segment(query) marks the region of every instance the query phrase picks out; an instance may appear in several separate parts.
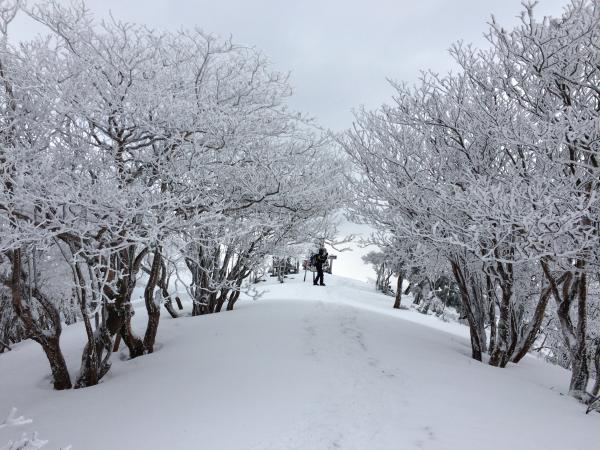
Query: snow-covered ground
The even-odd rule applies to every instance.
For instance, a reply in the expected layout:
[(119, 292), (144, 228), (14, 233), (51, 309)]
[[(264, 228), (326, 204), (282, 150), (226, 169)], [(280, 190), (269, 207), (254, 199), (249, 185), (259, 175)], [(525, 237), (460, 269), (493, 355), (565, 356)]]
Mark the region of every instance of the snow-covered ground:
[[(269, 292), (257, 301), (240, 301), (236, 311), (200, 317), (162, 318), (156, 353), (129, 361), (116, 358), (111, 372), (98, 387), (56, 393), (50, 386), (45, 361), (37, 344), (28, 342), (15, 346), (14, 351), (0, 355), (0, 416), (6, 416), (14, 405), (32, 423), (0, 427), (0, 449), (5, 442), (37, 429), (40, 439), (49, 440), (48, 450), (72, 446), (72, 450), (141, 449), (181, 450), (270, 449), (474, 449), (573, 449), (600, 449), (600, 415), (585, 415), (585, 408), (565, 395), (569, 373), (531, 357), (502, 371), (471, 360), (466, 327), (409, 311), (391, 309), (392, 299), (373, 293), (366, 283), (328, 276), (326, 287), (315, 287), (298, 276), (284, 284), (262, 284)], [(84, 332), (78, 325), (64, 330), (63, 346), (73, 372), (77, 370)], [(141, 311), (135, 316), (141, 330), (145, 315)]]

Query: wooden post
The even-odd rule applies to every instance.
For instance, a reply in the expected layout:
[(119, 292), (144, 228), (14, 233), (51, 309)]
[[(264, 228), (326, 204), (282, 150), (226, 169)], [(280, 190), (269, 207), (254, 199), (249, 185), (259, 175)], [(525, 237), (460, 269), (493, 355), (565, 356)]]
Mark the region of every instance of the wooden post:
[(335, 260), (337, 259), (337, 255), (330, 255), (329, 258), (329, 268), (328, 273), (331, 274), (332, 274), (332, 266), (333, 260)]

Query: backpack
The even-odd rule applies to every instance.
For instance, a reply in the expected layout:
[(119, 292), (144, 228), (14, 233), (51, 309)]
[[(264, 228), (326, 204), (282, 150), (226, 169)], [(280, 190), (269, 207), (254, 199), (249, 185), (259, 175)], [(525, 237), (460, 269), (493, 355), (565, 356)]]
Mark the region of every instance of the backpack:
[(315, 266), (317, 262), (317, 254), (312, 254), (310, 258), (310, 266)]

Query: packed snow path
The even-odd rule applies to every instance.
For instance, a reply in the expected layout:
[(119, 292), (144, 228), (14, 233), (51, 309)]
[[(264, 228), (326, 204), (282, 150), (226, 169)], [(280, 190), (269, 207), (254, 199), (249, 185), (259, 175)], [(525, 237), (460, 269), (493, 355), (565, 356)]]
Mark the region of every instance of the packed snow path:
[[(237, 311), (199, 317), (164, 318), (159, 331), (157, 353), (129, 361), (116, 359), (112, 370), (100, 386), (75, 391), (54, 392), (49, 387), (44, 360), (39, 358), (39, 346), (29, 342), (16, 346), (14, 351), (0, 356), (0, 407), (8, 412), (13, 405), (35, 422), (15, 430), (0, 430), (0, 444), (36, 429), (53, 450), (72, 444), (72, 450), (139, 449), (199, 450), (387, 449), (600, 449), (600, 415), (585, 415), (583, 406), (563, 395), (568, 382), (568, 372), (531, 358), (502, 371), (470, 360), (465, 327), (407, 311), (391, 310), (391, 298), (375, 294), (363, 283), (327, 277), (328, 287), (316, 287), (297, 278), (284, 284), (263, 286), (270, 291), (261, 300), (241, 302)], [(82, 330), (75, 326), (65, 329), (63, 347), (74, 372), (78, 366)], [(141, 311), (136, 320), (144, 321)]]

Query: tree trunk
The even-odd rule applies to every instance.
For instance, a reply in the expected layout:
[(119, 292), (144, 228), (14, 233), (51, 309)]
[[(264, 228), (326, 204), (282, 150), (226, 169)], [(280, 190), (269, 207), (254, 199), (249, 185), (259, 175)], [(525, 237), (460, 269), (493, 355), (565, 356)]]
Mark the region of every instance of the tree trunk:
[(488, 350), (491, 355), (494, 352), (496, 347), (497, 334), (496, 317), (496, 313), (495, 309), (496, 305), (496, 296), (494, 286), (490, 276), (486, 275), (487, 292), (488, 302), (488, 321), (490, 325), (490, 335), (489, 346)]
[(587, 358), (587, 345), (586, 341), (587, 333), (587, 274), (583, 271), (580, 276), (577, 308), (578, 306), (577, 315), (578, 319), (576, 331), (576, 344), (572, 366), (572, 374), (569, 391), (571, 395), (583, 401), (588, 401), (587, 386), (589, 379), (589, 372)]
[(544, 316), (547, 305), (551, 295), (551, 288), (547, 286), (542, 292), (534, 313), (532, 320), (529, 325), (524, 339), (518, 345), (516, 352), (512, 358), (512, 362), (517, 363), (527, 354), (537, 338)]
[[(174, 309), (171, 297), (167, 297), (164, 303), (165, 308), (172, 318), (177, 318), (179, 317), (175, 309)], [(163, 298), (164, 296), (164, 291), (163, 293)]]
[[(85, 346), (82, 356), (82, 362), (79, 375), (74, 388), (78, 388), (96, 385), (99, 380), (99, 376), (98, 372), (99, 366), (99, 356), (97, 350), (97, 346), (95, 342), (94, 334), (91, 328), (91, 323), (85, 311), (83, 311), (83, 317), (88, 338), (88, 341)], [(84, 309), (85, 303), (82, 304), (82, 309)]]
[(452, 270), (460, 291), (462, 303), (466, 313), (466, 317), (469, 325), (472, 351), (472, 358), (478, 361), (482, 361), (482, 351), (481, 338), (479, 334), (479, 329), (472, 311), (467, 284), (466, 280), (462, 271), (457, 262), (451, 261)]
[(10, 346), (2, 341), (0, 341), (0, 353), (3, 353), (5, 351), (11, 351), (11, 350)]
[(594, 398), (597, 398), (600, 394), (600, 338), (596, 338), (596, 348), (594, 357), (595, 375), (595, 382), (591, 393)]
[[(584, 260), (578, 260), (576, 264), (579, 274), (574, 276), (573, 272), (566, 272), (563, 277), (562, 298), (558, 288), (557, 280), (552, 276), (546, 261), (542, 261), (542, 267), (549, 282), (552, 293), (557, 303), (557, 314), (565, 342), (571, 357), (571, 377), (569, 395), (587, 403), (589, 396), (586, 391), (589, 378), (589, 373), (587, 362), (586, 334), (587, 330), (587, 276), (584, 270), (585, 264)], [(570, 314), (571, 305), (576, 295), (578, 300), (577, 305), (577, 328), (573, 326)]]
[(53, 379), (53, 383), (54, 389), (59, 390), (70, 389), (72, 385), (70, 377), (63, 354), (60, 348), (60, 337), (62, 329), (59, 312), (53, 304), (34, 288), (34, 292), (46, 312), (47, 312), (53, 327), (53, 333), (40, 328), (33, 317), (30, 307), (23, 304), (21, 279), (22, 275), (21, 249), (15, 249), (12, 253), (12, 273), (10, 285), (13, 307), (16, 314), (23, 323), (27, 333), (32, 339), (40, 344), (49, 362)]
[(70, 379), (70, 375), (68, 371), (64, 357), (60, 348), (58, 335), (47, 338), (45, 343), (41, 344), (50, 364), (53, 380), (53, 387), (57, 390), (63, 390), (72, 388), (72, 384)]
[(115, 313), (117, 322), (119, 325), (118, 332), (128, 348), (130, 358), (135, 358), (144, 354), (144, 345), (142, 340), (133, 333), (131, 322), (131, 319), (134, 313), (131, 306), (131, 291), (126, 293), (126, 297), (121, 299), (121, 301), (115, 305)]
[(516, 316), (516, 311), (511, 309), (510, 332), (510, 344), (507, 351), (506, 357), (504, 358), (500, 367), (506, 367), (511, 360), (514, 353), (519, 340), (519, 331), (518, 327), (522, 320)]
[(181, 300), (177, 295), (175, 298), (175, 299), (179, 310), (183, 310), (183, 306)]
[(144, 355), (144, 344), (142, 340), (134, 334), (132, 329), (131, 322), (131, 315), (128, 315), (123, 326), (120, 330), (120, 334), (123, 341), (127, 346), (129, 351), (129, 355), (131, 359)]
[(117, 280), (117, 293), (113, 292), (110, 288), (105, 288), (105, 294), (109, 298), (114, 299), (114, 306), (109, 308), (107, 325), (111, 334), (119, 333), (129, 350), (130, 358), (135, 358), (144, 354), (144, 345), (142, 340), (133, 333), (131, 323), (131, 319), (134, 313), (131, 304), (131, 298), (135, 284), (135, 280), (141, 266), (143, 259), (148, 252), (149, 248), (143, 248), (134, 259), (133, 256), (135, 249), (133, 245), (121, 250), (120, 254), (114, 256), (112, 272), (116, 273), (123, 272), (122, 277)]
[[(82, 361), (79, 374), (75, 384), (75, 388), (97, 385), (101, 377), (100, 359), (101, 357), (103, 346), (98, 342), (97, 333), (94, 333), (88, 311), (88, 297), (86, 285), (86, 280), (81, 269), (79, 262), (75, 262), (71, 267), (73, 272), (73, 280), (77, 289), (81, 312), (88, 341), (85, 346), (82, 355)], [(71, 243), (69, 246), (72, 255), (77, 251)], [(108, 352), (111, 351), (109, 342)]]
[(477, 328), (477, 333), (479, 337), (480, 347), (481, 352), (483, 353), (487, 352), (487, 344), (485, 324), (485, 320), (486, 312), (484, 306), (484, 297), (482, 287), (477, 282), (475, 278), (471, 282), (471, 287), (472, 295), (470, 298), (471, 311)]
[(221, 312), (223, 306), (227, 298), (227, 295), (229, 291), (228, 289), (223, 289), (220, 293), (216, 304), (215, 311), (217, 313)]
[(238, 290), (231, 293), (227, 304), (226, 310), (231, 312), (234, 308), (235, 303), (236, 303), (239, 298), (240, 294), (240, 290)]
[[(112, 351), (112, 343), (109, 332), (103, 324), (96, 331), (91, 342), (86, 343), (82, 357), (82, 366), (76, 383), (75, 388), (81, 388), (96, 385), (104, 377), (111, 367), (110, 358)], [(101, 357), (106, 350), (104, 358)]]
[(401, 308), (402, 290), (403, 274), (402, 272), (398, 274), (397, 286), (395, 298), (395, 302), (392, 308), (399, 309)]
[(510, 353), (514, 350), (516, 343), (516, 331), (511, 302), (513, 291), (513, 265), (510, 263), (505, 263), (498, 262), (495, 267), (499, 282), (502, 294), (500, 303), (499, 318), (497, 326), (497, 341), (493, 352), (490, 358), (489, 364), (498, 367), (505, 367), (510, 359)]
[(178, 315), (174, 307), (171, 295), (169, 294), (168, 285), (169, 284), (167, 267), (163, 257), (161, 259), (161, 274), (160, 278), (158, 282), (158, 286), (161, 290), (165, 308), (168, 312), (172, 318), (178, 318)]
[(500, 311), (498, 323), (498, 340), (490, 359), (489, 364), (493, 366), (500, 367), (504, 365), (507, 358), (507, 354), (509, 342), (510, 305), (511, 291), (503, 286), (502, 289), (502, 296), (500, 306)]
[(152, 353), (159, 324), (160, 318), (160, 305), (156, 303), (154, 296), (154, 292), (158, 282), (161, 269), (161, 261), (162, 259), (159, 247), (157, 247), (154, 252), (153, 260), (148, 281), (144, 293), (144, 298), (148, 316), (147, 327), (143, 342), (145, 350), (149, 353)]

